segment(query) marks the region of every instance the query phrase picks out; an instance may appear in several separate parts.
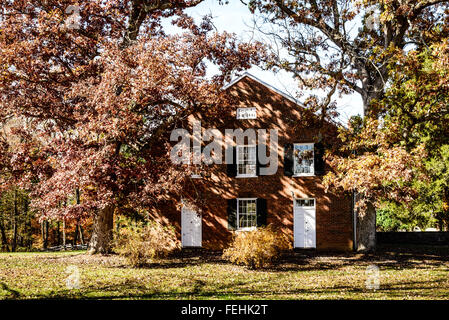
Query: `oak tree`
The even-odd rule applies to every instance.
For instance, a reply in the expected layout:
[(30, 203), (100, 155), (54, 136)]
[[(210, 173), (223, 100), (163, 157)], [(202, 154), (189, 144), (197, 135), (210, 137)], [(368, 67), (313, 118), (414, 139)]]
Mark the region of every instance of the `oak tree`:
[[(231, 102), (220, 89), (233, 73), (246, 69), (258, 61), (263, 52), (260, 44), (240, 43), (233, 34), (215, 32), (210, 18), (206, 17), (198, 24), (183, 13), (184, 9), (199, 4), (200, 0), (182, 1), (119, 0), (78, 2), (69, 0), (19, 1), (3, 1), (0, 16), (0, 97), (0, 116), (3, 124), (13, 118), (26, 119), (27, 126), (15, 126), (12, 131), (19, 141), (17, 147), (5, 146), (8, 156), (0, 161), (5, 162), (4, 185), (13, 182), (31, 191), (33, 208), (46, 217), (75, 217), (88, 213), (94, 217), (94, 229), (90, 244), (90, 253), (109, 253), (114, 212), (151, 205), (165, 192), (182, 192), (181, 183), (187, 173), (185, 168), (173, 166), (169, 157), (169, 132), (193, 112), (201, 112), (206, 118), (219, 116)], [(180, 35), (165, 34), (161, 23), (165, 17), (176, 17), (173, 23), (184, 31)], [(213, 76), (206, 74), (210, 64), (218, 66), (218, 73)], [(80, 201), (70, 201), (77, 189), (80, 193)]]

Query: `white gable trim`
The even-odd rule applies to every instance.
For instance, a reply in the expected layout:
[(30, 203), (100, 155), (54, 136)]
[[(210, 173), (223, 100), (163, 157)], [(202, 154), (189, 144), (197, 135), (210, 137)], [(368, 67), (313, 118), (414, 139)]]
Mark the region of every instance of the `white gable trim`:
[(251, 74), (247, 72), (245, 72), (240, 76), (232, 81), (221, 89), (225, 90), (231, 87), (238, 82), (246, 77), (248, 77), (257, 82), (258, 82), (264, 86), (275, 92), (279, 94), (290, 101), (298, 105), (302, 106), (302, 104), (298, 100), (267, 83), (263, 81)]

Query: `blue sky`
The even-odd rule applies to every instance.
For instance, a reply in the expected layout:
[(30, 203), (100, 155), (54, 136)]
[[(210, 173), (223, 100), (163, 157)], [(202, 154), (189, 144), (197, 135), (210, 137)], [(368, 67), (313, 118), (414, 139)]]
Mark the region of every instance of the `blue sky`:
[[(195, 7), (188, 9), (187, 13), (196, 19), (200, 19), (203, 15), (212, 14), (214, 24), (220, 32), (225, 31), (235, 33), (243, 40), (247, 41), (253, 39), (261, 40), (262, 36), (253, 30), (252, 25), (253, 16), (245, 5), (238, 0), (230, 0), (229, 4), (219, 5), (218, 0), (206, 0)], [(294, 97), (298, 97), (298, 88), (291, 74), (284, 72), (275, 73), (262, 70), (258, 67), (253, 67), (249, 72), (255, 76), (282, 91), (286, 92)], [(338, 110), (340, 114), (339, 120), (345, 124), (351, 115), (363, 114), (363, 106), (361, 97), (357, 94), (341, 97), (338, 101)], [(166, 30), (175, 32), (175, 29), (167, 23), (165, 26)], [(309, 93), (305, 92), (299, 100), (305, 99)]]

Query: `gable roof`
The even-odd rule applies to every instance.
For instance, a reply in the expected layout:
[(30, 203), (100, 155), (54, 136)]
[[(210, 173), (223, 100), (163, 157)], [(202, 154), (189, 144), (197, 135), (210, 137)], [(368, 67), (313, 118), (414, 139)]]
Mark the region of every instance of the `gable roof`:
[(278, 89), (271, 85), (256, 77), (248, 72), (245, 72), (240, 76), (233, 80), (228, 84), (221, 89), (225, 90), (231, 87), (242, 80), (247, 77), (261, 84), (271, 90), (279, 94), (290, 101), (300, 106), (304, 105), (298, 100)]

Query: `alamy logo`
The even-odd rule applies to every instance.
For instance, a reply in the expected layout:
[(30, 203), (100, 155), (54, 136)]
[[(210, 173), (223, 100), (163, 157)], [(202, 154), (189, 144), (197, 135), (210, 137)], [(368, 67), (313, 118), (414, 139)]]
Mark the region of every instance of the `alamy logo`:
[[(254, 146), (254, 152), (245, 151), (237, 155), (236, 163), (256, 160), (260, 164), (259, 175), (272, 175), (276, 173), (278, 168), (278, 158), (277, 154), (278, 146), (278, 133), (276, 129), (270, 129), (268, 133), (266, 129), (247, 129), (244, 131), (241, 129), (225, 129), (225, 135), (219, 129), (210, 129), (202, 130), (201, 121), (196, 120), (192, 122), (193, 134), (191, 134), (185, 129), (176, 129), (172, 131), (170, 139), (173, 142), (179, 141), (172, 149), (170, 155), (171, 161), (175, 164), (190, 164), (199, 165), (203, 163), (207, 165), (223, 163), (223, 148), (225, 149), (224, 164), (234, 164), (234, 145), (241, 146)], [(210, 142), (203, 147), (202, 149), (203, 142)]]
[(80, 13), (80, 7), (76, 5), (71, 5), (66, 8), (65, 12), (68, 16), (69, 15), (65, 21), (64, 26), (68, 29), (76, 29), (74, 30), (80, 29), (81, 16)]
[(380, 274), (378, 266), (374, 265), (370, 265), (366, 268), (365, 273), (367, 278), (366, 279), (365, 284), (367, 289), (374, 290), (378, 290), (380, 287)]
[(378, 11), (374, 8), (369, 8), (366, 13), (366, 27), (371, 31), (375, 31), (380, 25), (380, 17)]
[(69, 275), (66, 279), (66, 288), (71, 290), (80, 288), (80, 272), (78, 267), (74, 265), (71, 265), (66, 268), (65, 273)]

